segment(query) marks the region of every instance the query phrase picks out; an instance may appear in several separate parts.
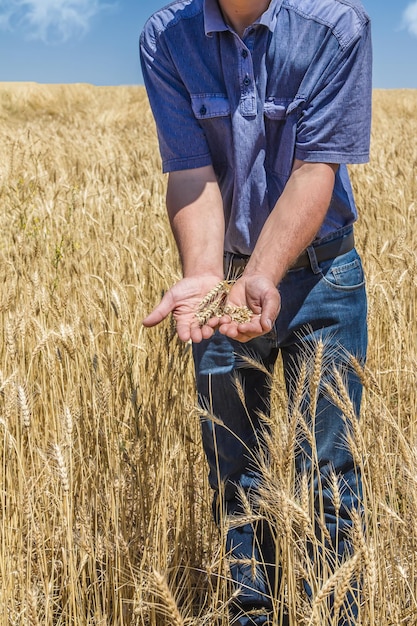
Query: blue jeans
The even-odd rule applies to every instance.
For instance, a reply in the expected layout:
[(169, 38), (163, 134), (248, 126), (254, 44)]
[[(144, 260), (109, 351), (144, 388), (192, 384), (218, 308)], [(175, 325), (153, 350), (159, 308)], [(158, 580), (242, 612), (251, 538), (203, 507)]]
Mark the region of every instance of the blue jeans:
[[(243, 345), (217, 333), (210, 339), (193, 346), (197, 389), (201, 403), (224, 423), (202, 418), (203, 444), (209, 467), (209, 482), (214, 491), (214, 514), (217, 520), (221, 514), (236, 515), (243, 513), (238, 489), (255, 493), (259, 476), (253, 459), (262, 442), (262, 432), (266, 426), (258, 413), (269, 414), (269, 376), (260, 369), (247, 367), (240, 355), (251, 354), (271, 373), (277, 358), (281, 354), (290, 407), (301, 361), (313, 353), (320, 339), (325, 343), (322, 379), (330, 381), (333, 365), (342, 370), (356, 414), (359, 415), (362, 390), (360, 381), (353, 368), (349, 366), (349, 354), (353, 355), (363, 364), (366, 358), (367, 342), (367, 306), (362, 263), (355, 249), (334, 259), (318, 263), (313, 248), (309, 247), (310, 266), (289, 271), (279, 287), (283, 306), (271, 333)], [(349, 512), (352, 508), (361, 509), (361, 479), (346, 440), (346, 421), (322, 388), (318, 394), (314, 431), (319, 471), (319, 477), (315, 479), (315, 493), (321, 492), (320, 499), (325, 521), (333, 543), (333, 548), (341, 557), (349, 548), (348, 531), (352, 527)], [(227, 551), (231, 556), (231, 575), (237, 586), (243, 590), (237, 602), (242, 610), (259, 607), (271, 608), (270, 595), (276, 573), (273, 544), (266, 529), (247, 524), (228, 531), (226, 542)], [(312, 469), (309, 446), (304, 439), (295, 460), (296, 471), (308, 473)], [(342, 500), (338, 516), (334, 508), (329, 478), (331, 471), (342, 478), (345, 487), (340, 490)], [(264, 572), (254, 578), (250, 565), (238, 562), (247, 558), (264, 563)], [(237, 372), (246, 396), (243, 404), (232, 381)], [(242, 624), (263, 624), (267, 618), (260, 617), (253, 620), (243, 618)], [(355, 623), (341, 618), (339, 626)], [(346, 229), (335, 236), (346, 234)], [(356, 615), (354, 606), (349, 609)]]

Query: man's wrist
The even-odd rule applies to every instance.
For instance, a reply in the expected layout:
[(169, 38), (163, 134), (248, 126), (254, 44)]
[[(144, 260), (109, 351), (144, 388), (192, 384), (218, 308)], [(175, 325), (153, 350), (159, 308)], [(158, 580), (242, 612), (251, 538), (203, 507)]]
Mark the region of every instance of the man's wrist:
[(266, 278), (276, 285), (280, 283), (286, 272), (287, 268), (282, 269), (282, 264), (278, 262), (265, 263), (265, 261), (259, 263), (251, 257), (242, 274), (245, 278), (252, 278), (257, 276)]
[(192, 266), (183, 267), (183, 278), (201, 278), (218, 277), (220, 281), (224, 278), (223, 267), (206, 267)]

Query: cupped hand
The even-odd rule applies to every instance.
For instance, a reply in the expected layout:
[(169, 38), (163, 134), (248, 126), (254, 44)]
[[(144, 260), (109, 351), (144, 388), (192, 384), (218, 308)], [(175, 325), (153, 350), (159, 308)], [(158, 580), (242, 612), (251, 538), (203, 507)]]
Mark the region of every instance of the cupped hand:
[(227, 303), (238, 307), (247, 306), (253, 313), (252, 319), (248, 322), (240, 323), (233, 321), (229, 315), (225, 315), (216, 321), (220, 333), (237, 340), (241, 342), (246, 342), (256, 337), (266, 334), (271, 330), (280, 310), (281, 302), (279, 292), (277, 288), (273, 282), (265, 276), (259, 275), (246, 276), (243, 274), (232, 287), (228, 296)]
[(202, 276), (183, 278), (166, 292), (160, 302), (146, 318), (142, 322), (145, 327), (152, 327), (163, 321), (171, 312), (175, 320), (178, 337), (185, 342), (191, 340), (197, 343), (212, 336), (218, 323), (210, 325), (206, 324), (201, 326), (195, 314), (202, 300), (219, 282), (223, 280), (223, 276), (215, 275)]

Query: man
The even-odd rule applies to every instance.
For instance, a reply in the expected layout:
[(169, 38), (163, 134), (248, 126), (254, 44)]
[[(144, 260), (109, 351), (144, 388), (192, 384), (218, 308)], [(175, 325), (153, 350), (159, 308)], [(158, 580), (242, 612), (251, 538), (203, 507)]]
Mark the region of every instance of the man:
[[(178, 0), (155, 14), (144, 27), (140, 44), (143, 75), (156, 122), (164, 172), (168, 172), (167, 209), (182, 262), (183, 279), (171, 288), (143, 323), (153, 327), (172, 312), (180, 340), (192, 340), (198, 393), (202, 404), (219, 419), (202, 421), (203, 445), (208, 459), (216, 518), (243, 512), (238, 490), (254, 493), (259, 478), (254, 460), (262, 443), (262, 414), (269, 413), (268, 375), (259, 368), (247, 368), (241, 356), (248, 351), (270, 372), (281, 352), (290, 404), (301, 361), (319, 345), (326, 345), (333, 362), (343, 367), (355, 411), (359, 413), (361, 393), (360, 381), (347, 364), (349, 353), (364, 363), (367, 343), (366, 300), (362, 267), (353, 243), (353, 224), (358, 217), (345, 164), (367, 162), (369, 150), (371, 87), (371, 52), (369, 19), (357, 0)], [(346, 424), (339, 411), (320, 388), (315, 414), (309, 417), (314, 431), (320, 479), (315, 481), (317, 492), (323, 494), (324, 517), (335, 549), (340, 556), (349, 549), (350, 509), (360, 509), (361, 481), (346, 442)], [(277, 589), (275, 558), (267, 533), (248, 524), (228, 530), (227, 540), (232, 576), (240, 593), (232, 610), (242, 626), (271, 623), (273, 588)], [(227, 315), (211, 318), (201, 326), (195, 314), (201, 299), (221, 281), (229, 268), (238, 277), (227, 296), (229, 304), (248, 307), (254, 313), (249, 322), (239, 323)], [(332, 498), (325, 496), (331, 474), (340, 477), (342, 502), (337, 522)], [(297, 471), (314, 473), (309, 447), (303, 444), (304, 452), (296, 457)], [(354, 624), (357, 608), (353, 602), (339, 619), (339, 624)], [(238, 374), (246, 397), (243, 405), (232, 379)]]

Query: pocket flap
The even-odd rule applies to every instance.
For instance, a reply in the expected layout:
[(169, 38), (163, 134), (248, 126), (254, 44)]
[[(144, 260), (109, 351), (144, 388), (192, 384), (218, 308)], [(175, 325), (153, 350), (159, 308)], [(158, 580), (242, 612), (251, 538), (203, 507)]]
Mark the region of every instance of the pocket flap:
[(230, 115), (230, 105), (226, 95), (220, 94), (200, 94), (196, 95), (191, 95), (191, 100), (193, 112), (197, 119), (207, 119), (215, 117), (221, 117)]

